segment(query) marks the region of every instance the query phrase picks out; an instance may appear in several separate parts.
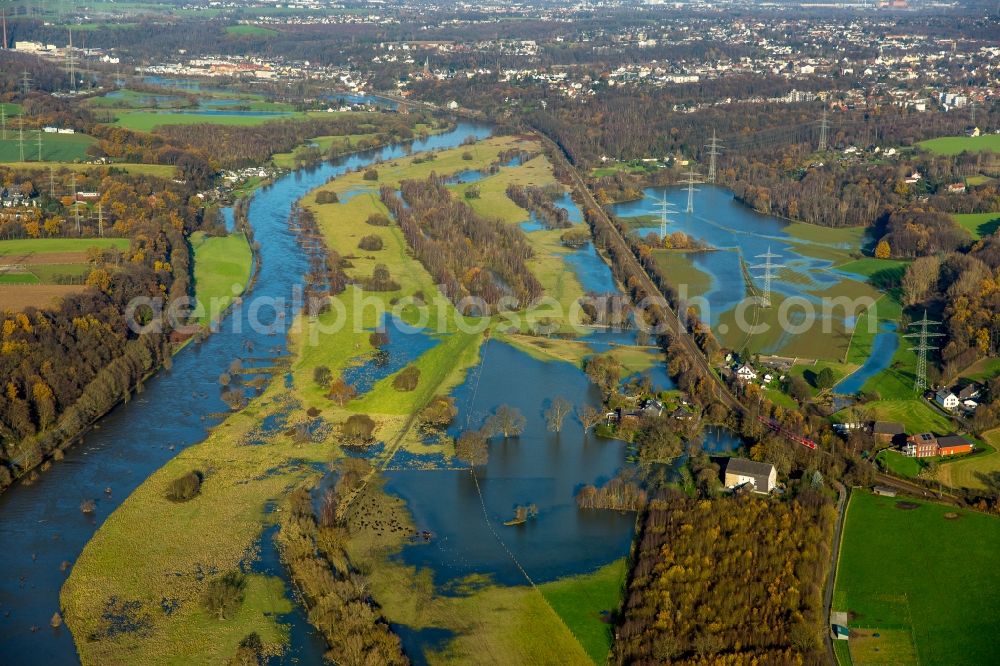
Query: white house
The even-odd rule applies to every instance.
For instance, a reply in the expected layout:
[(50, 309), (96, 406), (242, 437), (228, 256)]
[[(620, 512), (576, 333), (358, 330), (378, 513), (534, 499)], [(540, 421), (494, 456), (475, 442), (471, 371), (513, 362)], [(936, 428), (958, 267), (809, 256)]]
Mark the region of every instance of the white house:
[(746, 364), (742, 364), (736, 371), (736, 374), (739, 379), (743, 381), (752, 381), (757, 379), (757, 372), (750, 366)]
[(959, 398), (954, 393), (947, 389), (940, 389), (935, 395), (935, 400), (937, 404), (946, 410), (951, 411), (957, 408), (960, 403)]
[(736, 488), (750, 484), (755, 492), (767, 494), (771, 492), (776, 484), (776, 469), (772, 464), (739, 458), (730, 458), (725, 462), (724, 473), (724, 485), (728, 488)]
[(458, 109), (459, 105), (456, 101), (452, 100), (453, 101), (448, 102), (447, 107), (448, 109), (453, 110)]

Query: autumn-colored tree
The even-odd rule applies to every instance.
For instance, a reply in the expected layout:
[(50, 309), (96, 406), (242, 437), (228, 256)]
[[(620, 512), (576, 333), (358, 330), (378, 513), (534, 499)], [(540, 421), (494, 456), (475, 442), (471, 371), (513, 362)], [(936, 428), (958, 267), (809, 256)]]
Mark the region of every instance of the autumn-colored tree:
[(888, 259), (891, 255), (891, 249), (889, 244), (886, 239), (881, 239), (878, 243), (875, 250), (875, 257), (879, 259)]

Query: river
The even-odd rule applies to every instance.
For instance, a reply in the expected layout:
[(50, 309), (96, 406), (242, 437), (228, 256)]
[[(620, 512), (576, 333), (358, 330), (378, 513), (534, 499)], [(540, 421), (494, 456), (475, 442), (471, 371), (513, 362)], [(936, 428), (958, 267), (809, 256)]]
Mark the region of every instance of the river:
[[(145, 478), (184, 448), (202, 440), (227, 407), (219, 397), (218, 377), (234, 358), (246, 357), (245, 343), (253, 343), (252, 357), (276, 357), (287, 353), (283, 328), (292, 322), (292, 290), (301, 284), (308, 265), (286, 221), (294, 201), (332, 177), (376, 161), (403, 156), (410, 148), (402, 144), (357, 154), (291, 173), (255, 194), (248, 217), (260, 246), (261, 270), (252, 295), (284, 300), (281, 319), (273, 312), (260, 314), (261, 322), (276, 321), (278, 335), (250, 328), (246, 309), (234, 311), (219, 330), (202, 343), (193, 344), (176, 356), (171, 370), (158, 372), (130, 402), (113, 410), (66, 455), (32, 485), (16, 485), (0, 496), (0, 635), (0, 662), (15, 664), (78, 664), (72, 637), (66, 628), (51, 629), (49, 620), (59, 608), (59, 591), (69, 572), (61, 564), (74, 562), (95, 530)], [(461, 121), (453, 130), (411, 143), (413, 152), (458, 146), (470, 134), (484, 139), (493, 132), (489, 126)], [(78, 508), (84, 499), (96, 499), (96, 512), (84, 515)]]

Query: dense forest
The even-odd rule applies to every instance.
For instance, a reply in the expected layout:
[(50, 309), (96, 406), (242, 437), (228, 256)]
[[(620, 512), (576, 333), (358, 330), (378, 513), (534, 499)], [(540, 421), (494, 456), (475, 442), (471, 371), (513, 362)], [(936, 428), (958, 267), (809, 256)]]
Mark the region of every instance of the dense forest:
[(613, 660), (621, 664), (755, 664), (781, 666), (794, 663), (823, 664), (826, 657), (823, 646), (824, 616), (822, 592), (829, 561), (835, 512), (830, 501), (818, 491), (806, 488), (795, 500), (776, 502), (746, 496), (712, 500), (691, 499), (674, 491), (651, 501), (641, 527), (635, 561), (617, 631)]
[[(146, 374), (170, 357), (169, 331), (153, 331), (140, 335), (127, 326), (124, 313), (129, 302), (139, 296), (177, 298), (188, 295), (190, 282), (190, 259), (186, 235), (202, 225), (202, 211), (188, 203), (189, 193), (176, 183), (153, 178), (136, 178), (107, 169), (95, 169), (77, 178), (80, 185), (94, 188), (103, 206), (104, 233), (131, 239), (128, 249), (89, 252), (85, 290), (63, 298), (59, 306), (47, 309), (30, 307), (20, 312), (3, 312), (0, 366), (3, 388), (0, 403), (0, 489), (10, 483), (14, 475), (29, 470), (132, 391)], [(63, 203), (53, 198), (44, 202), (45, 218), (3, 222), (4, 237), (77, 236), (97, 235), (98, 224), (89, 211), (82, 217), (79, 232)], [(29, 174), (3, 170), (3, 177), (33, 189)], [(153, 313), (139, 313), (147, 322)]]
[(424, 265), (447, 297), (458, 305), (468, 296), (482, 299), (488, 307), (497, 306), (503, 297), (511, 297), (522, 306), (542, 295), (542, 287), (525, 263), (532, 255), (532, 251), (520, 229), (495, 218), (488, 218), (478, 214), (467, 204), (454, 198), (442, 180), (433, 176), (425, 181), (407, 180), (400, 184), (401, 199), (389, 185), (381, 188), (382, 200), (394, 215), (416, 256)]

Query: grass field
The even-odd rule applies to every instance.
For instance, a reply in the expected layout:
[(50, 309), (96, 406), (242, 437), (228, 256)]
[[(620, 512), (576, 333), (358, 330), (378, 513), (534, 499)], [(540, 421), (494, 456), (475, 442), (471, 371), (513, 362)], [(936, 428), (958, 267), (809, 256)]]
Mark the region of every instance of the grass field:
[(916, 145), (934, 153), (944, 155), (957, 155), (963, 152), (977, 152), (990, 151), (1000, 153), (1000, 134), (989, 134), (976, 137), (942, 137), (921, 142)]
[(907, 478), (913, 478), (917, 477), (926, 465), (919, 459), (910, 457), (903, 455), (897, 451), (886, 450), (880, 452), (877, 457), (880, 462), (891, 472), (899, 476)]
[(852, 631), (849, 648), (854, 666), (909, 664), (954, 666), (996, 663), (1000, 657), (1000, 646), (995, 639), (1000, 631), (1000, 600), (994, 592), (1000, 584), (1000, 569), (996, 565), (996, 553), (1000, 551), (1000, 519), (933, 503), (907, 500), (915, 509), (898, 508), (898, 498), (880, 497), (861, 491), (853, 493), (847, 511), (832, 609), (849, 612)]
[(992, 235), (1000, 226), (1000, 212), (994, 213), (984, 213), (952, 214), (952, 217), (957, 221), (959, 225), (966, 229), (975, 241), (985, 236)]
[(198, 321), (202, 326), (210, 326), (229, 306), (235, 297), (243, 292), (249, 280), (252, 268), (252, 254), (248, 243), (242, 232), (219, 237), (209, 237), (200, 232), (195, 232), (190, 239), (194, 255), (194, 290), (201, 312)]
[(253, 25), (242, 25), (231, 25), (226, 27), (226, 33), (231, 35), (240, 36), (271, 36), (279, 34), (277, 30)]
[(57, 170), (66, 169), (77, 172), (87, 172), (92, 170), (111, 169), (119, 169), (135, 175), (145, 175), (163, 178), (172, 178), (175, 172), (175, 166), (169, 165), (126, 163), (114, 163), (103, 165), (83, 163), (61, 162), (57, 164), (46, 162), (29, 162), (10, 162), (3, 165), (9, 168), (23, 170), (43, 170), (47, 172), (51, 165)]
[(77, 252), (83, 252), (92, 247), (115, 247), (123, 249), (129, 247), (129, 240), (122, 238), (53, 238), (49, 239), (26, 239), (4, 240), (0, 241), (0, 258), (38, 254)]
[(588, 575), (568, 578), (543, 584), (539, 588), (552, 608), (556, 611), (579, 641), (595, 664), (605, 664), (612, 644), (612, 626), (609, 621), (610, 615), (616, 611), (620, 603), (622, 590), (627, 574), (627, 565), (625, 559), (620, 559)]
[(221, 114), (207, 113), (178, 113), (147, 111), (129, 111), (118, 115), (114, 124), (131, 130), (149, 132), (162, 125), (175, 125), (198, 124), (203, 123), (225, 125), (254, 126), (280, 119), (296, 118), (296, 114), (279, 112), (271, 113), (262, 112), (254, 115)]
[(668, 281), (679, 290), (686, 284), (688, 296), (700, 296), (708, 292), (712, 285), (712, 276), (695, 266), (693, 260), (693, 254), (681, 251), (664, 249), (653, 251), (653, 256), (657, 264), (667, 277)]
[[(79, 133), (73, 134), (58, 134), (42, 133), (42, 142), (41, 161), (50, 162), (70, 162), (88, 159), (87, 149), (97, 141), (91, 136)], [(8, 126), (6, 139), (0, 138), (0, 162), (18, 162), (21, 158), (16, 129), (12, 129)], [(38, 161), (38, 155), (37, 132), (24, 130), (24, 160), (29, 161)]]
[(986, 444), (981, 452), (977, 451), (973, 454), (941, 465), (941, 481), (946, 485), (956, 488), (967, 488), (981, 490), (991, 489), (995, 492), (1000, 486), (1000, 429), (983, 433), (982, 438)]

